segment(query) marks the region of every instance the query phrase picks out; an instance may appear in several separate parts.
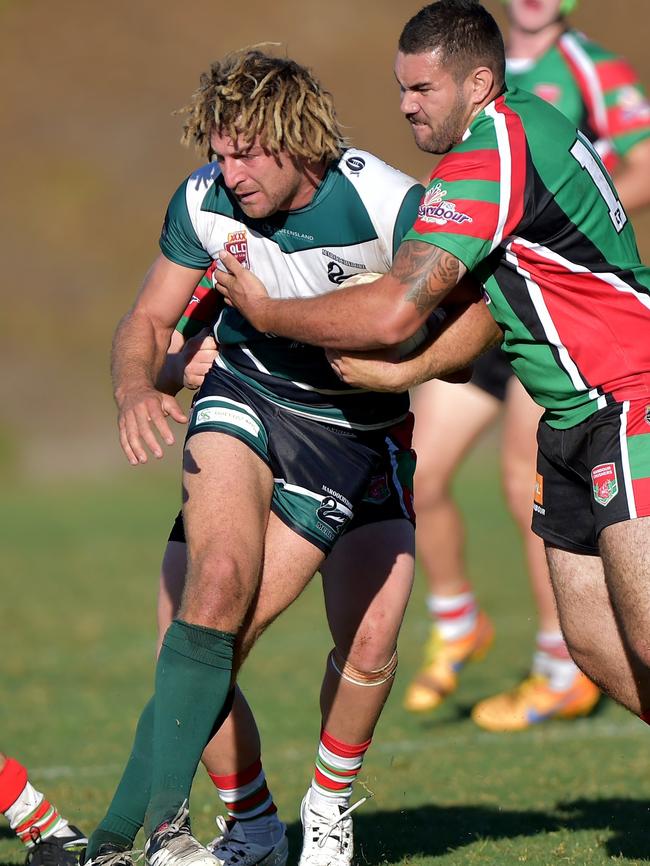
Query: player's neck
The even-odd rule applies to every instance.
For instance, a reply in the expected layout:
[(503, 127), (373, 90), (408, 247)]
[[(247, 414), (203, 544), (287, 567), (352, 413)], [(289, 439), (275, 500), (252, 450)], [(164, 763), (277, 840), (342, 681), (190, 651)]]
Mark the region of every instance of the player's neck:
[(537, 59), (543, 55), (555, 44), (566, 28), (566, 22), (561, 19), (536, 32), (525, 31), (512, 24), (509, 32), (507, 50), (507, 59)]
[(327, 163), (323, 161), (318, 163), (306, 163), (302, 168), (302, 177), (301, 182), (291, 202), (285, 210), (297, 210), (307, 206), (310, 204), (327, 171)]

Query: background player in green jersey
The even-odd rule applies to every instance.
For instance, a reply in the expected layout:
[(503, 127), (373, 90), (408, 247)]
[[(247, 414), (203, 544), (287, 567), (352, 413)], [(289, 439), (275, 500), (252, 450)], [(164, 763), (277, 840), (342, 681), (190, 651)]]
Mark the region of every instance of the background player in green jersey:
[[(504, 352), (496, 347), (477, 360), (471, 382), (458, 387), (433, 379), (414, 392), (415, 429), (414, 442), (419, 457), (415, 488), (419, 530), (416, 535), (419, 560), (427, 575), (429, 586), (428, 606), (433, 623), (423, 666), (405, 694), (405, 707), (414, 712), (433, 710), (456, 686), (463, 663), (486, 652), (494, 631), (484, 611), (480, 611), (465, 567), (463, 521), (450, 491), (456, 470), (478, 437), (503, 411), (502, 478), (507, 504), (521, 531), (539, 623), (530, 677), (510, 692), (480, 701), (471, 717), (488, 730), (517, 730), (557, 716), (565, 718), (586, 714), (598, 700), (598, 689), (582, 674), (571, 659), (560, 629), (542, 543), (530, 530), (530, 491), (534, 480), (535, 430), (541, 413), (513, 374)], [(650, 106), (630, 64), (570, 28), (565, 16), (576, 6), (574, 0), (511, 0), (507, 4), (509, 27), (506, 48), (506, 84), (530, 91), (554, 105), (588, 136), (614, 178), (619, 196), (627, 211), (650, 204)]]
[[(303, 862), (349, 863), (352, 855), (351, 828), (346, 803), (396, 667), (395, 640), (412, 580), (413, 537), (408, 490), (410, 417), (405, 397), (375, 397), (340, 384), (319, 349), (280, 342), (253, 329), (232, 309), (219, 315), (220, 369), (213, 365), (192, 412), (192, 437), (187, 443), (184, 489), (190, 568), (180, 615), (168, 628), (158, 662), (155, 699), (142, 716), (129, 766), (107, 816), (88, 847), (91, 860), (101, 862), (131, 845), (147, 807), (148, 861), (216, 863), (228, 859), (220, 843), (212, 856), (190, 837), (183, 806), (198, 760), (230, 691), (232, 645), (237, 634), (235, 670), (258, 633), (294, 598), (329, 552), (349, 517), (345, 490), (355, 508), (356, 529), (338, 541), (325, 566), (328, 612), (338, 648), (329, 661), (323, 693), (324, 726), (316, 775), (301, 809), (306, 832)], [(185, 419), (177, 403), (153, 385), (170, 331), (194, 292), (197, 278), (215, 251), (226, 245), (265, 274), (279, 274), (277, 292), (333, 291), (344, 265), (359, 271), (388, 265), (421, 195), (417, 184), (366, 153), (345, 150), (328, 96), (302, 66), (254, 51), (233, 55), (214, 65), (192, 102), (187, 137), (217, 158), (185, 182), (171, 203), (160, 244), (164, 252), (151, 269), (137, 302), (116, 333), (113, 360), (122, 444), (131, 463), (146, 462), (146, 450), (163, 455), (154, 430), (168, 443), (172, 436), (166, 418)], [(212, 766), (224, 796), (240, 812), (271, 805), (259, 762), (259, 742), (254, 728), (244, 749), (235, 721)], [(323, 494), (296, 483), (291, 473), (320, 471), (345, 475)], [(279, 863), (287, 855), (272, 841), (253, 862)], [(239, 859), (247, 833), (240, 827), (240, 835), (227, 834)], [(233, 712), (241, 717), (248, 709), (235, 694)], [(168, 595), (164, 600), (163, 619), (178, 603)], [(392, 470), (388, 477), (380, 460), (386, 452)], [(284, 361), (284, 375), (268, 372)], [(380, 539), (372, 533), (381, 520)], [(320, 413), (328, 423), (311, 420)], [(325, 388), (316, 379), (327, 375)]]
[[(345, 288), (335, 296), (302, 301), (281, 301), (267, 297), (262, 285), (225, 253), (222, 258), (232, 274), (218, 276), (224, 292), (259, 327), (340, 350), (366, 350), (398, 343), (414, 330), (468, 271), (483, 284), (487, 306), (503, 334), (503, 346), (519, 379), (545, 411), (537, 433), (539, 446), (533, 528), (543, 538), (564, 635), (575, 662), (610, 695), (646, 721), (650, 721), (650, 591), (650, 270), (640, 262), (633, 229), (610, 178), (587, 139), (561, 114), (534, 95), (505, 89), (505, 52), (497, 24), (480, 4), (462, 0), (442, 0), (425, 8), (406, 24), (400, 39), (395, 69), (401, 92), (401, 110), (411, 124), (418, 148), (443, 155), (420, 206), (418, 219), (398, 250), (391, 271), (370, 287)], [(334, 367), (349, 381), (391, 388), (420, 383), (431, 375), (430, 350), (404, 362), (333, 358)], [(458, 346), (459, 361), (467, 361), (468, 343)]]

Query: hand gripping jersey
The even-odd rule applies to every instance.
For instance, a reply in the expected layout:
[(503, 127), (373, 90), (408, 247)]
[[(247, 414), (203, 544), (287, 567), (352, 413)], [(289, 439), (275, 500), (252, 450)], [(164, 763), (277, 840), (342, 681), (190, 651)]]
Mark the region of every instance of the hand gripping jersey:
[(606, 170), (588, 140), (558, 111), (534, 95), (515, 89), (493, 101), (477, 116), (463, 139), (437, 164), (419, 209), (418, 219), (405, 239), (429, 242), (457, 256), (483, 284), (490, 311), (505, 333), (503, 346), (515, 372), (536, 402), (546, 408), (545, 420), (557, 429), (574, 426), (610, 401), (650, 397), (650, 270), (640, 263), (634, 233)]
[(543, 56), (532, 61), (515, 59), (507, 61), (506, 78), (509, 88), (517, 87), (534, 93), (560, 110), (592, 143), (610, 171), (614, 168), (619, 157), (623, 156), (638, 142), (650, 136), (650, 106), (634, 69), (623, 59), (606, 50), (575, 30), (567, 30)]
[[(272, 298), (312, 297), (335, 290), (346, 278), (361, 272), (386, 272), (391, 266), (393, 255), (416, 216), (423, 188), (415, 181), (366, 152), (348, 148), (338, 163), (329, 168), (310, 204), (298, 210), (277, 213), (263, 220), (253, 220), (244, 214), (225, 185), (219, 168), (214, 162), (203, 167), (182, 184), (170, 202), (160, 241), (161, 252), (176, 264), (208, 270), (208, 278), (198, 288), (179, 326), (187, 334), (194, 330), (189, 322), (211, 323), (209, 271), (220, 250), (225, 248), (262, 280)], [(221, 348), (217, 363), (241, 379), (277, 405), (308, 418), (354, 429), (378, 429), (405, 418), (408, 408), (408, 395), (379, 394), (348, 387), (336, 377), (325, 357), (324, 350), (256, 331), (235, 309), (224, 306), (215, 325), (215, 337)]]

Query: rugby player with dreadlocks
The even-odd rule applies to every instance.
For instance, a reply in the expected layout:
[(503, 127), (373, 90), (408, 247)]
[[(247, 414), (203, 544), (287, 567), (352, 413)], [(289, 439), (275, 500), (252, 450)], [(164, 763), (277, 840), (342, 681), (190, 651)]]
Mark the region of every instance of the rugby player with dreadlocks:
[[(261, 770), (258, 735), (243, 696), (231, 687), (240, 664), (261, 631), (292, 602), (322, 566), (327, 612), (334, 640), (321, 695), (323, 724), (314, 779), (300, 809), (305, 831), (302, 864), (348, 864), (353, 856), (349, 797), (397, 666), (396, 641), (413, 576), (413, 519), (409, 483), (414, 469), (408, 394), (376, 394), (344, 385), (331, 369), (323, 350), (256, 331), (233, 307), (220, 310), (214, 332), (220, 351), (194, 402), (184, 454), (183, 526), (175, 524), (166, 561), (184, 565), (183, 543), (187, 535), (188, 572), (180, 611), (166, 632), (158, 660), (154, 696), (141, 717), (131, 757), (109, 812), (92, 838), (87, 855), (95, 864), (126, 863), (138, 828), (144, 822), (147, 860), (150, 864), (284, 863), (287, 845)], [(186, 328), (197, 282), (225, 248), (256, 272), (277, 297), (313, 297), (333, 290), (349, 275), (388, 271), (395, 250), (416, 214), (422, 187), (370, 154), (345, 146), (330, 98), (305, 67), (249, 49), (213, 64), (187, 110), (184, 138), (212, 160), (185, 180), (170, 202), (160, 241), (161, 249), (133, 306), (117, 328), (113, 351), (113, 373), (122, 447), (133, 465), (147, 461), (147, 451), (162, 457), (158, 436), (167, 443), (174, 441), (166, 417), (186, 421), (178, 402), (155, 385), (175, 323)], [(193, 777), (206, 744), (224, 716), (229, 716), (205, 754), (206, 763), (236, 821), (208, 851), (191, 836), (186, 806)], [(488, 316), (482, 303), (469, 303), (466, 321)], [(265, 845), (255, 831), (266, 831)]]

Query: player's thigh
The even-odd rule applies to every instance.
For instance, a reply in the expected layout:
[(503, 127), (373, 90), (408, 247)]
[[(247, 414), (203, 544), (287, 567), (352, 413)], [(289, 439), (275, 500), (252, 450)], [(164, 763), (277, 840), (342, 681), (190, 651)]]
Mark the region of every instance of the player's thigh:
[(496, 418), (502, 405), (496, 398), (472, 384), (452, 384), (436, 380), (431, 380), (418, 387), (414, 392), (413, 409), (415, 417), (414, 447), (417, 454), (418, 464), (416, 495), (418, 499), (430, 488), (441, 488), (446, 486), (464, 456), (478, 437)]
[(271, 513), (266, 531), (262, 572), (258, 590), (243, 628), (238, 655), (240, 664), (264, 630), (297, 599), (321, 565), (325, 555), (321, 549), (294, 531), (275, 514)]
[(635, 651), (650, 663), (650, 517), (642, 517), (609, 525), (602, 530), (599, 537), (599, 546), (604, 566), (607, 585), (619, 620)]
[(604, 649), (609, 643), (618, 641), (617, 629), (601, 560), (599, 556), (582, 554), (547, 545), (546, 553), (561, 626), (570, 649), (578, 661)]
[(373, 669), (383, 666), (393, 652), (413, 583), (414, 569), (414, 527), (406, 518), (365, 524), (349, 532), (340, 539), (321, 569), (327, 617), (334, 642), (339, 652), (358, 666)]

